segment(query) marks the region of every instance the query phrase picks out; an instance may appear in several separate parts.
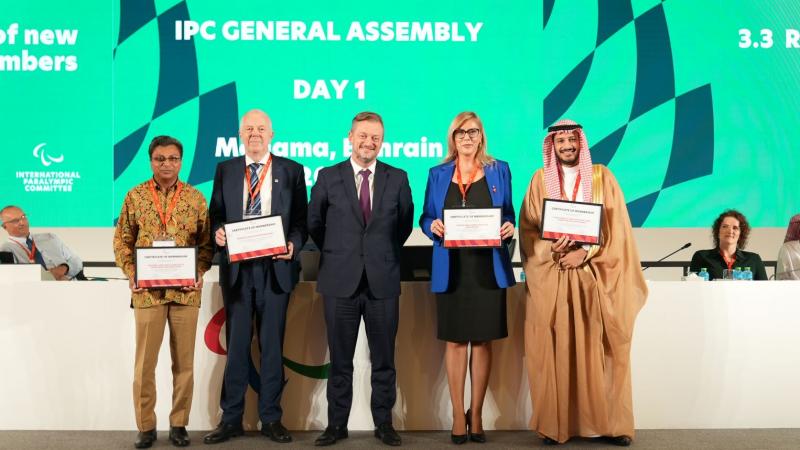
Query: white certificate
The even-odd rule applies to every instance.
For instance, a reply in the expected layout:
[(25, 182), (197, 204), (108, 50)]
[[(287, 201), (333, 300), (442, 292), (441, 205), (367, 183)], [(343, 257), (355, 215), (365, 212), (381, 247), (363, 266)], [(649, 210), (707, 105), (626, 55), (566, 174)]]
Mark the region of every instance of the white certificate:
[(444, 247), (451, 248), (492, 247), (501, 247), (501, 235), (500, 231), (502, 216), (501, 208), (497, 207), (490, 208), (447, 208), (443, 210), (443, 221), (445, 230), (444, 237)]
[(568, 236), (568, 239), (584, 244), (600, 244), (600, 230), (603, 212), (603, 205), (594, 203), (574, 202), (550, 199), (545, 199), (542, 212), (542, 238), (548, 240), (557, 240), (563, 236)]
[(195, 286), (197, 274), (197, 247), (136, 247), (135, 252), (135, 284), (137, 288), (169, 288), (189, 286)]
[(288, 250), (281, 215), (273, 215), (224, 224), (229, 262), (237, 262), (264, 257), (287, 254)]

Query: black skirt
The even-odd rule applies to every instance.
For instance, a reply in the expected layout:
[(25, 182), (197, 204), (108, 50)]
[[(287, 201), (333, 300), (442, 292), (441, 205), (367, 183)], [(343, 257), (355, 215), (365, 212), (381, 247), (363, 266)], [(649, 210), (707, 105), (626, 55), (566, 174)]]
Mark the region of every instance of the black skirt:
[[(453, 342), (486, 341), (508, 337), (507, 324), (506, 289), (498, 287), (494, 274), (492, 249), (450, 249), (449, 254), (449, 280), (447, 292), (436, 294), (438, 339)], [(473, 183), (467, 194), (467, 207), (488, 207), (493, 206), (485, 177)], [(452, 181), (445, 200), (445, 207), (461, 207), (462, 201), (461, 194), (457, 184)]]

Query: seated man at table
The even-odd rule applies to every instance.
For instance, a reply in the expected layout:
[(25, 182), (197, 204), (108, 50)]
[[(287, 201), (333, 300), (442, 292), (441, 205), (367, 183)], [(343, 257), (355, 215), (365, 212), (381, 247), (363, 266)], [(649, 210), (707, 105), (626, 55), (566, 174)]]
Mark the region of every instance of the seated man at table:
[(16, 206), (10, 205), (0, 210), (0, 220), (2, 220), (2, 227), (9, 233), (9, 240), (0, 246), (0, 251), (13, 253), (16, 264), (23, 264), (27, 263), (39, 264), (45, 269), (49, 271), (56, 280), (63, 281), (77, 279), (86, 279), (83, 275), (83, 264), (81, 259), (64, 244), (62, 240), (52, 233), (43, 233), (31, 234), (28, 219), (22, 209)]

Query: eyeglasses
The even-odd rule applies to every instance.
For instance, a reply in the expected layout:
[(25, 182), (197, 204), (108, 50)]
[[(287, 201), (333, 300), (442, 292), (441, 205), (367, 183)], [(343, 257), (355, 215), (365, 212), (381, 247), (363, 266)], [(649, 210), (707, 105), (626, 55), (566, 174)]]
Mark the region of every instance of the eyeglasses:
[(454, 130), (453, 135), (456, 140), (462, 140), (468, 135), (470, 139), (474, 139), (478, 137), (481, 133), (480, 129), (476, 128), (472, 128), (467, 130), (459, 129)]
[(4, 225), (10, 225), (15, 226), (21, 222), (22, 221), (26, 221), (27, 223), (27, 215), (23, 215), (18, 218), (6, 221), (3, 222)]
[(153, 162), (159, 164), (157, 165), (162, 165), (166, 162), (168, 162), (172, 165), (174, 165), (180, 162), (181, 161), (181, 157), (174, 157), (176, 156), (166, 157), (161, 156), (152, 158)]

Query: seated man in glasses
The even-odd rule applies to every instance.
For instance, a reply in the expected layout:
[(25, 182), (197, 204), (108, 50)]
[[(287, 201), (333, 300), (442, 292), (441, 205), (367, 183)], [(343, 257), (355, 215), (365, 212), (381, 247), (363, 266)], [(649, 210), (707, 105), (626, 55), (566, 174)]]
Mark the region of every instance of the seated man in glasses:
[(43, 233), (31, 234), (28, 219), (22, 209), (16, 206), (10, 205), (0, 209), (0, 218), (3, 228), (8, 234), (8, 241), (0, 244), (0, 252), (9, 252), (13, 254), (15, 262), (19, 264), (31, 263), (40, 265), (51, 273), (56, 280), (63, 281), (76, 279), (83, 280), (83, 261), (64, 244), (62, 240), (52, 233)]

